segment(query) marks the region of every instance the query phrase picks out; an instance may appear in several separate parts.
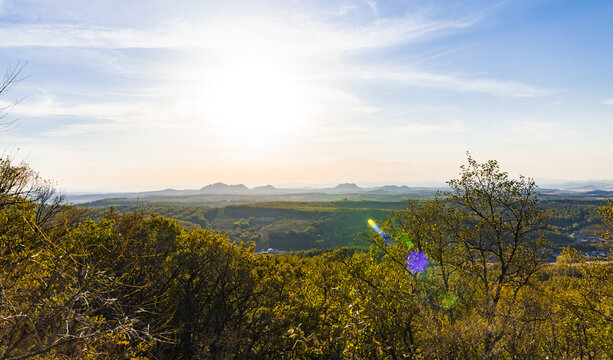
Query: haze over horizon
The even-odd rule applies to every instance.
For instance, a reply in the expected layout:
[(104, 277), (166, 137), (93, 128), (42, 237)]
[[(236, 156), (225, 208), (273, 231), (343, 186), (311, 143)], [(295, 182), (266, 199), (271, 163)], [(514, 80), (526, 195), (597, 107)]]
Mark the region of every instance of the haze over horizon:
[[(438, 189), (447, 188), (447, 183), (444, 181), (433, 181), (404, 182), (361, 182), (355, 183), (351, 182), (339, 183), (324, 182), (320, 183), (302, 183), (260, 184), (228, 183), (219, 182), (207, 184), (200, 187), (196, 187), (172, 186), (163, 188), (157, 187), (153, 187), (145, 188), (141, 187), (123, 188), (119, 189), (115, 188), (83, 189), (68, 189), (62, 188), (58, 189), (64, 194), (73, 195), (100, 194), (112, 194), (150, 192), (157, 192), (169, 190), (187, 191), (185, 190), (197, 191), (205, 187), (213, 185), (236, 186), (244, 186), (250, 190), (272, 186), (276, 190), (296, 190), (300, 193), (310, 189), (318, 191), (345, 185), (355, 185), (364, 190), (369, 191), (388, 186), (394, 186), (401, 187), (406, 186), (411, 190), (423, 188)], [(613, 191), (613, 180), (583, 180), (579, 181), (547, 179), (534, 179), (538, 187), (542, 189), (550, 189), (567, 190), (583, 192), (592, 190)], [(226, 194), (233, 194), (232, 190)], [(225, 192), (218, 192), (221, 194)]]
[(609, 61), (613, 58), (613, 3), (606, 1), (420, 1), (268, 1), (254, 2), (172, 1), (0, 1), (0, 64), (10, 68), (26, 62), (20, 83), (0, 98), (0, 108), (21, 100), (7, 116), (18, 125), (2, 135), (3, 151), (25, 160), (44, 177), (55, 180), (60, 188), (83, 191), (179, 189), (194, 188), (217, 182), (252, 186), (292, 184), (409, 184), (445, 181), (456, 177), (468, 151), (480, 162), (495, 158), (508, 173), (556, 182), (613, 178), (613, 148), (609, 142), (613, 129), (613, 72)]

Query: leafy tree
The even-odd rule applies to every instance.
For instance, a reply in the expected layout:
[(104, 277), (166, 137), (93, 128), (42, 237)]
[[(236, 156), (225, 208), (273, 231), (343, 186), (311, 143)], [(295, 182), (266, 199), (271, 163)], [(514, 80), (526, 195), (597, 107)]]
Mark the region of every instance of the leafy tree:
[(453, 230), (463, 251), (463, 263), (460, 269), (467, 280), (477, 282), (479, 288), (485, 320), (483, 347), (484, 357), (489, 358), (496, 357), (501, 348), (496, 346), (503, 337), (516, 309), (517, 300), (521, 290), (530, 284), (547, 254), (548, 243), (544, 237), (537, 234), (546, 226), (547, 214), (538, 207), (537, 188), (533, 180), (522, 176), (518, 179), (509, 179), (508, 173), (500, 171), (497, 161), (491, 160), (481, 165), (468, 155), (468, 165), (462, 166), (461, 177), (447, 182), (453, 191), (449, 196), (450, 204), (455, 207), (462, 213), (463, 221)]
[(283, 293), (275, 290), (284, 279), (275, 276), (275, 263), (272, 259), (254, 254), (253, 249), (242, 244), (232, 244), (225, 235), (209, 230), (195, 229), (179, 237), (177, 250), (167, 258), (167, 267), (173, 276), (169, 293), (168, 311), (173, 314), (171, 324), (176, 329), (173, 344), (168, 350), (169, 358), (186, 359), (213, 359), (234, 357), (245, 358), (256, 356), (264, 356), (271, 345), (265, 341), (265, 335), (271, 332), (284, 330), (276, 326), (273, 311), (277, 297)]
[[(49, 194), (44, 182), (40, 182), (38, 175), (23, 164), (16, 165), (4, 158), (0, 163), (0, 179), (2, 179), (0, 217), (0, 359), (24, 359), (37, 356), (60, 356), (83, 357), (91, 350), (91, 343), (105, 338), (109, 347), (116, 348), (114, 342), (128, 337), (136, 340), (134, 344), (150, 342), (153, 338), (148, 326), (156, 323), (144, 315), (151, 309), (148, 298), (139, 297), (150, 283), (133, 281), (141, 265), (134, 260), (151, 259), (130, 241), (129, 230), (122, 233), (116, 229), (114, 220), (106, 218), (99, 222), (82, 219), (83, 212), (68, 207), (36, 202), (40, 193)], [(156, 231), (163, 230), (162, 224), (156, 224)], [(96, 344), (99, 351), (106, 348), (101, 344)], [(132, 346), (123, 346), (123, 351), (128, 351)], [(146, 272), (150, 278), (154, 276), (152, 272)], [(141, 251), (135, 257), (133, 251)]]
[[(422, 322), (422, 326), (436, 330), (424, 333), (421, 341), (442, 344), (439, 348), (425, 347), (437, 351), (429, 353), (429, 357), (470, 357), (493, 358), (500, 357), (504, 348), (498, 343), (510, 334), (511, 327), (524, 320), (524, 289), (535, 284), (534, 280), (547, 254), (548, 241), (538, 233), (545, 228), (547, 215), (538, 205), (537, 188), (533, 180), (524, 178), (510, 179), (507, 173), (500, 170), (497, 162), (492, 160), (481, 165), (469, 156), (467, 165), (461, 167), (460, 178), (448, 182), (452, 191), (425, 201), (410, 201), (406, 210), (394, 212), (382, 228), (396, 240), (396, 245), (390, 246), (376, 236), (371, 240), (400, 266), (406, 270), (405, 258), (410, 251), (424, 251), (433, 265), (426, 280), (417, 281), (413, 286), (414, 290), (429, 299), (420, 311), (435, 320)], [(463, 353), (457, 351), (457, 343), (462, 344)]]
[(599, 214), (601, 219), (603, 223), (603, 237), (609, 240), (613, 240), (613, 202), (611, 199), (607, 199), (607, 205), (600, 208)]
[[(25, 164), (15, 164), (9, 159), (0, 160), (0, 360), (36, 358), (225, 359), (233, 358), (284, 359), (462, 359), (473, 358), (528, 359), (541, 358), (578, 359), (605, 359), (613, 357), (613, 268), (608, 261), (590, 262), (576, 250), (565, 250), (559, 265), (546, 264), (547, 242), (542, 235), (548, 214), (538, 205), (535, 182), (527, 178), (511, 179), (492, 160), (481, 165), (469, 157), (458, 179), (449, 181), (451, 191), (427, 200), (408, 202), (406, 209), (393, 212), (381, 226), (386, 237), (372, 231), (358, 236), (371, 242), (370, 250), (346, 249), (312, 252), (308, 256), (256, 254), (252, 245), (235, 241), (249, 236), (261, 226), (244, 206), (231, 208), (242, 220), (225, 219), (231, 231), (227, 234), (201, 228), (223, 211), (216, 209), (189, 207), (146, 207), (190, 220), (190, 230), (177, 221), (146, 212), (112, 208), (94, 212), (56, 202), (53, 189)], [(289, 213), (296, 218), (284, 226), (277, 224), (271, 240), (289, 240), (291, 247), (300, 248), (317, 239), (323, 228), (330, 234), (344, 234), (343, 224), (365, 227), (349, 213), (327, 208), (324, 219), (318, 212), (327, 204), (303, 204)], [(562, 202), (554, 204), (560, 226), (565, 226), (575, 212), (593, 215), (597, 202), (574, 207)], [(419, 251), (427, 255), (429, 266), (419, 271), (407, 268), (407, 255)], [(600, 209), (606, 239), (612, 236), (613, 202)], [(260, 204), (252, 206), (269, 215), (287, 211), (279, 203), (274, 210)], [(369, 210), (344, 202), (363, 218)], [(374, 215), (386, 215), (383, 204)]]

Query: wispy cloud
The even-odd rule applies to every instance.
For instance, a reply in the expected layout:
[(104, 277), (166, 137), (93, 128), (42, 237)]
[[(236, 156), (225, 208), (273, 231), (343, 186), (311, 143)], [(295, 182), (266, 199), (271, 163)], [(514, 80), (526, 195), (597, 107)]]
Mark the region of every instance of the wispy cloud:
[(606, 100), (602, 103), (604, 104), (611, 105), (613, 105), (613, 98), (611, 99)]
[[(206, 58), (228, 51), (243, 51), (251, 46), (261, 51), (274, 52), (273, 56), (281, 56), (303, 62), (313, 62), (321, 65), (305, 74), (310, 78), (335, 77), (400, 83), (410, 86), (442, 89), (463, 92), (477, 92), (509, 97), (529, 97), (547, 95), (552, 91), (526, 84), (484, 77), (478, 78), (456, 74), (427, 72), (416, 69), (400, 69), (381, 64), (374, 68), (353, 62), (349, 67), (344, 57), (347, 53), (372, 51), (425, 40), (437, 35), (468, 29), (478, 23), (482, 14), (469, 15), (458, 18), (439, 18), (422, 12), (393, 18), (377, 17), (373, 20), (358, 24), (348, 22), (328, 23), (314, 20), (310, 17), (303, 15), (274, 14), (264, 18), (249, 16), (240, 16), (234, 19), (209, 19), (202, 24), (179, 21), (165, 22), (145, 29), (119, 28), (73, 24), (6, 24), (0, 28), (0, 47), (55, 47), (64, 49), (84, 64), (98, 67), (103, 71), (145, 78), (149, 75), (158, 78), (179, 79), (183, 77), (194, 78), (193, 72), (183, 66), (176, 66), (148, 61), (141, 57), (131, 56), (112, 50), (141, 48), (185, 50), (204, 52)], [(364, 3), (373, 11), (377, 10), (376, 2), (368, 0)]]
[(363, 0), (363, 1), (372, 11), (375, 15), (377, 15), (379, 14), (376, 1), (374, 0)]
[(170, 48), (178, 48), (187, 45), (181, 38), (179, 32), (171, 33), (168, 28), (160, 27), (144, 30), (131, 29), (127, 28), (119, 29), (84, 25), (64, 24), (13, 24), (0, 27), (0, 47), (70, 47), (109, 49), (130, 48), (155, 48), (159, 47)]
[[(119, 102), (82, 103), (71, 105), (60, 104), (49, 98), (42, 101), (28, 103), (23, 106), (14, 107), (11, 116), (40, 118), (49, 117), (83, 118), (80, 124), (60, 124), (48, 133), (59, 135), (68, 135), (76, 133), (90, 132), (107, 127), (116, 130), (146, 128), (162, 128), (175, 127), (167, 121), (170, 112), (165, 110), (163, 106), (155, 106), (148, 102), (127, 102), (123, 103)], [(6, 105), (6, 101), (0, 101), (0, 107)], [(99, 123), (102, 119), (107, 123)]]
[(224, 19), (213, 19), (201, 24), (177, 21), (173, 22), (166, 22), (145, 29), (127, 28), (115, 28), (78, 24), (4, 24), (0, 29), (0, 47), (74, 47), (108, 49), (137, 48), (164, 48), (175, 49), (186, 48), (217, 49), (235, 46), (242, 47), (249, 44), (246, 40), (262, 36), (287, 46), (287, 50), (295, 52), (310, 52), (317, 49), (338, 52), (391, 46), (420, 40), (444, 31), (467, 28), (475, 24), (476, 20), (472, 19), (451, 20), (447, 19), (431, 19), (412, 16), (406, 16), (399, 18), (378, 18), (365, 24), (337, 23), (330, 23), (315, 21), (306, 16), (289, 16), (281, 14), (264, 18), (242, 16), (232, 20)]
[[(281, 159), (290, 163), (298, 158), (314, 162), (367, 156), (371, 159), (401, 159), (417, 149), (464, 148), (490, 142), (495, 146), (549, 139), (560, 133), (560, 126), (545, 115), (533, 121), (513, 121), (534, 112), (534, 103), (547, 103), (557, 91), (540, 77), (529, 78), (527, 73), (513, 73), (503, 64), (488, 61), (488, 50), (500, 57), (504, 44), (494, 50), (487, 47), (492, 36), (478, 37), (499, 20), (489, 18), (494, 11), (479, 2), (473, 5), (394, 4), (373, 0), (345, 0), (304, 3), (265, 1), (240, 13), (231, 6), (192, 1), (181, 2), (185, 7), (153, 1), (148, 13), (171, 8), (168, 13), (140, 19), (139, 6), (119, 1), (92, 0), (94, 5), (68, 13), (65, 3), (53, 11), (54, 1), (45, 2), (46, 8), (30, 14), (16, 2), (7, 2), (9, 21), (0, 20), (0, 51), (30, 60), (34, 76), (20, 84), (19, 89), (33, 94), (10, 113), (32, 129), (19, 129), (19, 135), (30, 134), (32, 143), (38, 135), (58, 148), (67, 144), (87, 150), (91, 136), (118, 152), (133, 145), (128, 138), (142, 142), (143, 156), (159, 167), (159, 161), (149, 156), (153, 150), (194, 164), (217, 163), (263, 162), (262, 158)], [(298, 124), (285, 134), (263, 142), (263, 135), (292, 122)], [(296, 94), (298, 106), (283, 100), (283, 94)], [(271, 111), (269, 104), (280, 104), (291, 110)], [(230, 109), (231, 116), (217, 116), (221, 109)], [(501, 107), (518, 105), (519, 111), (506, 111)], [(198, 5), (211, 11), (189, 11)], [(119, 20), (108, 15), (124, 11)], [(218, 102), (213, 94), (227, 94)], [(278, 122), (264, 120), (278, 115)], [(18, 10), (29, 15), (17, 16)], [(25, 1), (31, 8), (35, 1)]]
[(541, 88), (527, 84), (496, 79), (475, 77), (449, 74), (440, 74), (429, 72), (425, 72), (408, 69), (378, 67), (358, 66), (351, 71), (343, 73), (330, 74), (331, 77), (343, 77), (346, 79), (358, 79), (401, 84), (419, 87), (442, 89), (460, 92), (472, 92), (485, 93), (498, 96), (509, 97), (533, 97), (549, 95), (555, 92), (554, 90)]

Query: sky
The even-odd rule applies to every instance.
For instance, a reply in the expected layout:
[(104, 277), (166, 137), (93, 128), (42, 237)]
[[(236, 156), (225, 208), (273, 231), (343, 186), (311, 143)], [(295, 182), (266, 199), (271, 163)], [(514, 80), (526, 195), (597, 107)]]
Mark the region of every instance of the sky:
[(281, 1), (37, 0), (0, 0), (0, 65), (9, 70), (23, 65), (17, 84), (0, 96), (0, 107), (9, 107), (6, 119), (15, 123), (0, 134), (2, 152), (26, 163), (66, 191), (121, 191), (198, 188), (214, 182), (255, 186), (270, 184), (281, 186), (351, 182), (361, 185), (386, 184), (435, 184), (457, 177), (468, 152), (480, 163), (495, 158), (513, 177), (520, 174), (546, 182), (552, 180), (613, 179), (613, 68), (613, 1), (510, 0), (506, 1), (381, 1), (371, 0)]

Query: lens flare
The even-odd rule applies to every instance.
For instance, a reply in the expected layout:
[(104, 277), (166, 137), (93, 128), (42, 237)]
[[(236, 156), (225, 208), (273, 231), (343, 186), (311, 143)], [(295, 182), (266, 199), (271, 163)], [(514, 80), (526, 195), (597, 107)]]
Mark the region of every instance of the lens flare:
[(413, 244), (407, 236), (406, 235), (401, 237), (401, 240), (403, 240), (409, 248), (409, 249), (413, 247)]
[(368, 219), (368, 221), (367, 222), (370, 227), (382, 237), (385, 242), (385, 243), (389, 244), (391, 242), (391, 238), (381, 230), (373, 219)]
[(414, 274), (422, 272), (428, 267), (429, 261), (427, 256), (424, 252), (420, 251), (413, 251), (407, 255), (406, 261), (406, 265), (409, 270)]
[(449, 309), (454, 306), (458, 299), (456, 295), (451, 293), (443, 293), (440, 298), (441, 302), (441, 307), (445, 309)]

